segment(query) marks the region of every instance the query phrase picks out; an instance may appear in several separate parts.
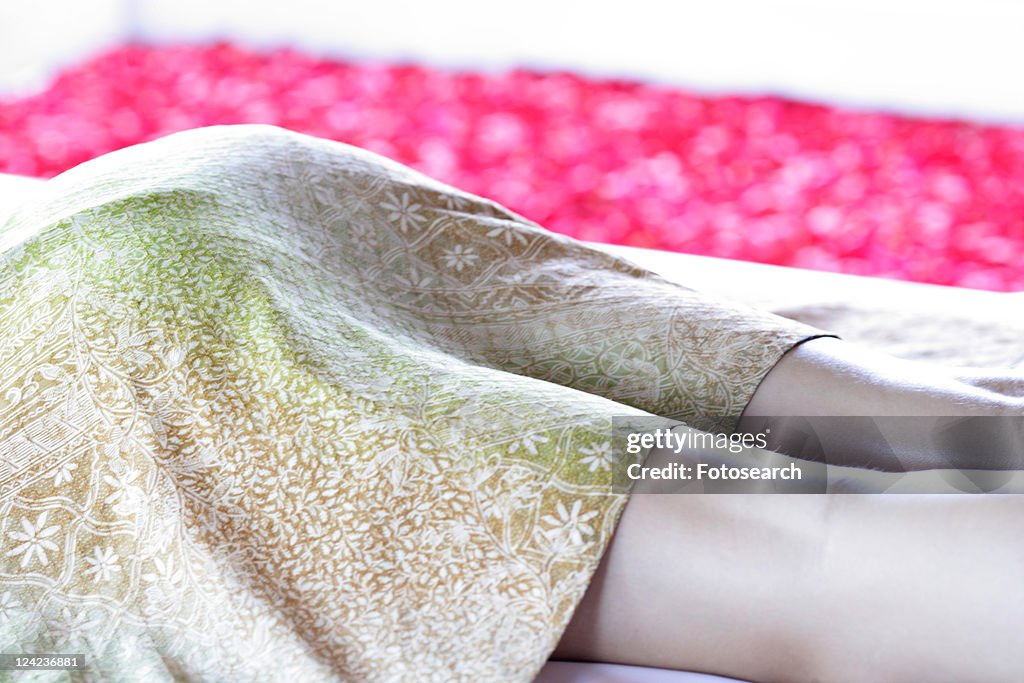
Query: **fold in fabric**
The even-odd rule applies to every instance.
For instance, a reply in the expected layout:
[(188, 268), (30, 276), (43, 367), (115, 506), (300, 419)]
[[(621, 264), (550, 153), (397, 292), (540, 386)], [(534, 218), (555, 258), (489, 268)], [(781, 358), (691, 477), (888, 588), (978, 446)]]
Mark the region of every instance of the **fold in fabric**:
[(612, 417), (653, 414), (676, 418), (700, 429), (730, 429), (764, 375), (789, 347), (821, 333), (802, 325), (704, 296), (532, 224), (489, 201), (468, 195), (366, 151), (268, 127), (239, 125), (186, 132), (101, 157), (48, 182), (42, 195), (21, 206), (0, 230), (0, 652), (83, 652), (90, 672), (104, 680), (362, 680), (530, 680), (554, 648), (600, 559), (628, 495), (613, 487), (608, 442)]

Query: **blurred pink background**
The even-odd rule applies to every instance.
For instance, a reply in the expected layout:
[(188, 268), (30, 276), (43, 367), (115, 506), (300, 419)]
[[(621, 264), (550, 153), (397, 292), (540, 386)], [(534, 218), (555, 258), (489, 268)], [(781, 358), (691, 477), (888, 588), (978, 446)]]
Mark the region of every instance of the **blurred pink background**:
[[(47, 177), (108, 151), (187, 128), (221, 123), (266, 122), (367, 147), (465, 189), (496, 199), (552, 230), (585, 239), (794, 266), (996, 290), (1024, 290), (1024, 127), (1024, 100), (1001, 80), (1014, 56), (998, 14), (1017, 11), (994, 0), (970, 10), (964, 3), (736, 2), (711, 12), (684, 1), (663, 18), (652, 7), (645, 21), (619, 21), (602, 3), (532, 3), (484, 16), (464, 2), (423, 16), (420, 5), (390, 0), (380, 10), (401, 14), (401, 23), (339, 5), (303, 0), (284, 10), (257, 3), (237, 22), (228, 2), (204, 13), (201, 4), (94, 1), (73, 41), (47, 37), (45, 16), (8, 16), (0, 88), (0, 172)], [(48, 53), (16, 31), (20, 23), (61, 47)]]

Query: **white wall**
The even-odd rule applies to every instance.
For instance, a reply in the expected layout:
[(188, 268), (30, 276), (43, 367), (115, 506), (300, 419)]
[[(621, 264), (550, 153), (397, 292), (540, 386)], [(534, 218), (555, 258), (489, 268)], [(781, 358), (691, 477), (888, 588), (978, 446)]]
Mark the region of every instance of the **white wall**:
[(0, 0), (0, 93), (15, 93), (37, 87), (56, 69), (63, 65), (72, 63), (83, 55), (115, 41), (128, 32), (133, 0)]
[(1002, 0), (518, 0), (502, 2), (479, 0), (298, 0), (260, 3), (249, 0), (230, 0), (213, 4), (205, 0), (146, 0), (140, 13), (141, 30), (148, 36), (240, 35), (263, 45), (293, 40), (339, 54), (424, 58), (446, 65), (499, 67), (511, 64), (569, 67), (595, 73), (651, 78), (716, 91), (774, 92), (876, 107), (1024, 120), (1024, 92), (1018, 70), (1024, 63), (1024, 2)]
[[(43, 53), (49, 50), (65, 53), (116, 26), (150, 40), (237, 37), (256, 45), (297, 44), (321, 53), (343, 56), (422, 59), (444, 66), (496, 68), (516, 64), (550, 68), (569, 68), (597, 75), (620, 75), (665, 81), (708, 91), (772, 92), (863, 106), (1024, 121), (1024, 92), (1018, 70), (1024, 63), (1024, 2), (1011, 0), (491, 0), (81, 0), (45, 0), (34, 11), (51, 15), (43, 24), (54, 25), (54, 5), (71, 13), (60, 22), (71, 43), (50, 39), (16, 54), (17, 61), (55, 62)], [(2, 46), (9, 30), (0, 27), (0, 65), (13, 48)]]

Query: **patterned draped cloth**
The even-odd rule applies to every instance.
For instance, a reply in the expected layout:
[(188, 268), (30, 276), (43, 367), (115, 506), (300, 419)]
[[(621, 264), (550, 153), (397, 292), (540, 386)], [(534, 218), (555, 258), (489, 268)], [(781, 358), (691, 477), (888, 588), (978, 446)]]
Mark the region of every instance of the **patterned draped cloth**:
[(816, 330), (708, 298), (541, 228), (488, 201), (455, 190), (365, 151), (260, 125), (193, 130), (101, 157), (48, 182), (41, 196), (23, 203), (0, 229), (0, 652), (84, 652), (91, 680), (530, 680), (551, 652), (588, 585), (628, 496), (613, 483), (609, 427), (614, 416), (658, 414), (704, 429), (729, 430), (761, 379), (784, 352)]

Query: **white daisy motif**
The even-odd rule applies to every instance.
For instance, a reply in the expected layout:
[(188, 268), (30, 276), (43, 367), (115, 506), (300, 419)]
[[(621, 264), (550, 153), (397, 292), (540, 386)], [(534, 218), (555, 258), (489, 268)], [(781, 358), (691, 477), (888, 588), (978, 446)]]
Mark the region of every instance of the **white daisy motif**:
[(473, 265), (479, 258), (472, 248), (457, 243), (452, 249), (445, 251), (445, 265), (449, 268), (453, 268), (457, 271), (461, 272), (465, 267)]
[(154, 556), (153, 560), (155, 571), (142, 574), (141, 578), (145, 581), (152, 583), (162, 583), (177, 584), (182, 580), (183, 576), (181, 569), (174, 566), (173, 556), (168, 555), (166, 561)]
[(557, 515), (545, 515), (541, 520), (550, 527), (544, 533), (551, 540), (559, 539), (568, 541), (569, 545), (576, 547), (582, 546), (585, 537), (593, 535), (595, 531), (592, 525), (587, 523), (597, 515), (597, 511), (591, 511), (581, 515), (583, 501), (577, 500), (573, 502), (571, 509), (566, 507), (560, 500), (557, 504), (556, 509)]
[(444, 198), (445, 207), (451, 210), (460, 210), (470, 204), (469, 200), (465, 197), (453, 192), (445, 195)]
[(426, 287), (433, 282), (433, 278), (425, 274), (421, 274), (416, 268), (411, 267), (407, 273), (403, 275), (396, 275), (395, 280), (404, 286), (411, 289), (421, 289)]
[(608, 441), (596, 445), (582, 448), (579, 451), (585, 456), (580, 460), (581, 464), (587, 465), (590, 472), (608, 469), (617, 461), (611, 445)]
[(388, 216), (389, 220), (398, 222), (400, 230), (404, 233), (410, 230), (417, 230), (426, 221), (426, 217), (417, 212), (422, 208), (421, 204), (412, 202), (408, 193), (404, 191), (399, 198), (389, 193), (388, 200), (379, 205), (389, 212)]
[(97, 547), (93, 549), (93, 555), (84, 559), (90, 566), (85, 570), (85, 574), (93, 577), (94, 582), (107, 581), (116, 573), (121, 572), (121, 567), (118, 562), (119, 558), (117, 554), (113, 552), (112, 548), (108, 546), (102, 550)]
[(537, 444), (548, 443), (548, 437), (538, 434), (525, 434), (519, 439), (511, 444), (509, 450), (512, 453), (517, 453), (522, 448), (532, 455), (538, 455)]
[(54, 641), (63, 645), (79, 645), (89, 642), (92, 630), (96, 628), (100, 615), (95, 613), (89, 613), (85, 609), (73, 613), (69, 607), (64, 607), (56, 618), (48, 624), (50, 634)]
[(78, 464), (73, 462), (65, 462), (53, 470), (53, 483), (55, 486), (59, 486), (64, 483), (70, 482), (72, 478), (74, 470), (78, 469)]
[(511, 224), (506, 224), (490, 230), (487, 234), (488, 237), (495, 237), (503, 239), (507, 245), (511, 246), (514, 241), (520, 244), (526, 244), (527, 240), (523, 234)]
[(108, 505), (116, 505), (120, 503), (126, 502), (131, 499), (133, 491), (139, 487), (134, 485), (134, 481), (138, 478), (138, 471), (129, 468), (122, 471), (116, 471), (114, 476), (104, 475), (103, 480), (114, 489), (104, 500), (104, 503)]
[(14, 616), (20, 612), (23, 604), (15, 598), (10, 591), (6, 591), (0, 595), (0, 619), (5, 620), (13, 620)]
[(58, 551), (58, 545), (49, 539), (60, 531), (59, 526), (46, 524), (48, 512), (42, 512), (34, 524), (24, 517), (21, 521), (22, 531), (13, 531), (9, 533), (10, 537), (20, 543), (6, 553), (7, 557), (14, 557), (21, 556), (20, 566), (24, 568), (30, 565), (34, 557), (44, 566), (49, 562), (46, 552)]

